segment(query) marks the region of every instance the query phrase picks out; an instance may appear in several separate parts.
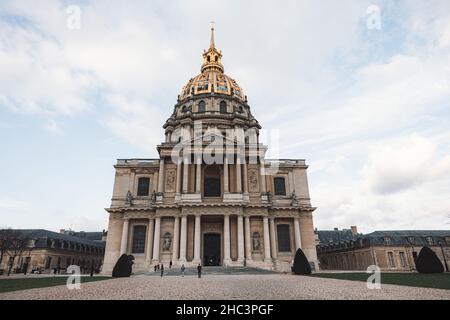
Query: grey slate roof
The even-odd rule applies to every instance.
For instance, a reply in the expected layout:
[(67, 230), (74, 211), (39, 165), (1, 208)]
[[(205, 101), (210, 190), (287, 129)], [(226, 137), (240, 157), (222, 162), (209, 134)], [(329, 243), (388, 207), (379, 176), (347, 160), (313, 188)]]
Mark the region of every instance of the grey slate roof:
[(105, 248), (105, 243), (100, 241), (93, 241), (79, 237), (55, 232), (42, 229), (14, 229), (19, 232), (28, 238), (36, 240), (35, 245), (36, 248), (44, 248), (50, 246), (48, 241), (52, 239), (62, 241), (91, 246), (101, 248)]
[[(412, 245), (417, 246), (427, 246), (431, 244), (427, 242), (427, 238), (432, 238), (432, 245), (437, 245), (443, 241), (446, 245), (450, 245), (450, 230), (405, 230), (383, 231), (377, 231), (363, 235), (364, 234), (353, 235), (350, 230), (334, 230), (332, 231), (317, 231), (320, 241), (318, 247), (318, 251), (329, 251), (350, 249), (359, 247), (391, 245), (392, 246), (408, 246)], [(385, 238), (389, 238), (389, 244), (385, 242)]]
[(321, 230), (317, 231), (317, 232), (319, 239), (320, 244), (334, 243), (338, 243), (342, 241), (346, 241), (353, 240), (357, 238), (352, 232), (350, 229), (346, 229), (342, 230), (325, 230), (321, 231)]
[(371, 244), (376, 245), (380, 245), (384, 244), (385, 237), (389, 237), (392, 245), (411, 245), (410, 241), (413, 240), (412, 244), (417, 245), (423, 246), (428, 245), (426, 238), (430, 237), (433, 239), (433, 243), (437, 245), (439, 241), (445, 241), (445, 237), (450, 237), (450, 230), (399, 230), (395, 231), (376, 231), (369, 234), (364, 235), (364, 238), (369, 239)]

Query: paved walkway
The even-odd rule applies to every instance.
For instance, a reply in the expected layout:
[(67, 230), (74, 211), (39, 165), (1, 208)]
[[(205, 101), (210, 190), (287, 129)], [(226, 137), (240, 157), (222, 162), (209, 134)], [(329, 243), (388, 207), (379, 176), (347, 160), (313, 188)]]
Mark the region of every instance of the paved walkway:
[(206, 300), (210, 299), (227, 300), (237, 299), (250, 300), (273, 299), (409, 299), (450, 299), (450, 290), (442, 290), (390, 285), (383, 285), (381, 290), (367, 290), (365, 282), (339, 280), (287, 275), (273, 274), (275, 275), (213, 275), (205, 276), (199, 279), (195, 276), (177, 277), (159, 277), (143, 275), (83, 284), (80, 290), (69, 290), (64, 286), (28, 290), (0, 294), (0, 300), (9, 299), (195, 299)]

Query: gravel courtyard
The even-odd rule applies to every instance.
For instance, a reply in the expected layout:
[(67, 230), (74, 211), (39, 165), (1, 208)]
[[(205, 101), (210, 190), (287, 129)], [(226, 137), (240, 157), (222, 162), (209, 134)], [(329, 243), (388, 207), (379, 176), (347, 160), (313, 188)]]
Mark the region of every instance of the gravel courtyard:
[(364, 282), (317, 278), (299, 276), (275, 274), (273, 275), (213, 275), (205, 276), (200, 279), (194, 276), (161, 278), (154, 276), (141, 275), (128, 278), (115, 279), (83, 284), (80, 290), (69, 290), (64, 286), (60, 286), (5, 293), (0, 294), (0, 300), (13, 299), (199, 299), (203, 300), (214, 299), (224, 300), (241, 299), (257, 300), (262, 299), (401, 299), (450, 299), (450, 290), (442, 290), (390, 285), (383, 285), (381, 290), (368, 290)]

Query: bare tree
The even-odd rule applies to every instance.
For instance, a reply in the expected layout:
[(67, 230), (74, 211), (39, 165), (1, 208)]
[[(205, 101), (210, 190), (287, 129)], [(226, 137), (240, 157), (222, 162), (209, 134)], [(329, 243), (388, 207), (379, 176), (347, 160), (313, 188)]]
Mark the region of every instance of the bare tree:
[(6, 241), (7, 241), (7, 248), (6, 252), (10, 259), (8, 271), (8, 277), (10, 274), (16, 258), (16, 257), (21, 256), (23, 252), (27, 247), (28, 243), (28, 238), (19, 231), (17, 230), (12, 230), (11, 234), (9, 236)]
[(12, 230), (10, 229), (1, 229), (0, 232), (0, 266), (1, 264), (4, 256), (7, 252), (9, 245), (9, 239), (10, 239), (12, 234)]

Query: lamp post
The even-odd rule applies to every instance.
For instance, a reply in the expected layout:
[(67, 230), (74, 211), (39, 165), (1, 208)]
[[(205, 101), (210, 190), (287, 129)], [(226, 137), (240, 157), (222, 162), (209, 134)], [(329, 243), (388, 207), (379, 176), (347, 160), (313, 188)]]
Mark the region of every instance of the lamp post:
[(439, 246), (440, 246), (444, 261), (444, 265), (445, 265), (446, 272), (449, 272), (449, 270), (445, 256), (445, 254), (443, 248), (443, 241), (439, 241)]

